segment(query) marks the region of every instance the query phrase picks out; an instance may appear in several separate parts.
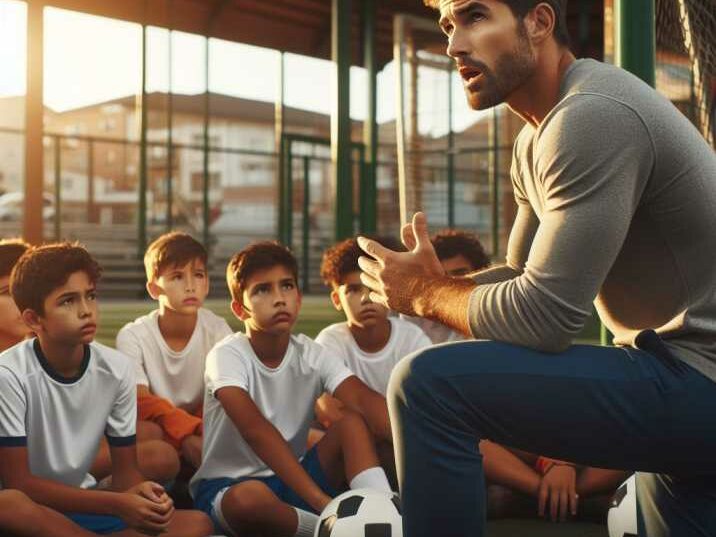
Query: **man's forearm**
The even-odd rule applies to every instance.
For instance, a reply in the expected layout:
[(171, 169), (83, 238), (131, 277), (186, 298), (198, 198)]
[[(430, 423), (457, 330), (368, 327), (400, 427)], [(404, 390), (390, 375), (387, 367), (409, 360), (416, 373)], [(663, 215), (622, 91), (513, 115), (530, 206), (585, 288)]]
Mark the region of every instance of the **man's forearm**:
[(438, 322), (466, 335), (471, 336), (468, 312), (468, 307), (471, 294), (477, 285), (471, 278), (453, 278), (445, 276), (423, 278), (417, 282), (413, 291), (413, 305), (415, 312), (418, 316), (430, 319)]

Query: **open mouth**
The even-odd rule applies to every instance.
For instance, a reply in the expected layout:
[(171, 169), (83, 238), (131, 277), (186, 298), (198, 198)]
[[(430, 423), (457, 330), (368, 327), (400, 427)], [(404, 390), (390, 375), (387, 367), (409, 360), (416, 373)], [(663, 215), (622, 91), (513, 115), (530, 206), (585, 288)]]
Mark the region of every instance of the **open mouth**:
[(482, 71), (474, 67), (464, 66), (459, 68), (459, 73), (462, 78), (467, 85), (472, 85), (476, 81), (482, 76)]

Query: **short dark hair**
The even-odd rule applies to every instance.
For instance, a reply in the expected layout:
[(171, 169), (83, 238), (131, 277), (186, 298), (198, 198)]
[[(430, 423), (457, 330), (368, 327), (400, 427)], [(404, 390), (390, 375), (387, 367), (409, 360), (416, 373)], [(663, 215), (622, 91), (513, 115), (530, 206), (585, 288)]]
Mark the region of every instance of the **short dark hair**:
[(473, 270), (478, 270), (489, 266), (490, 260), (483, 247), (476, 235), (462, 230), (454, 230), (450, 229), (441, 231), (434, 235), (431, 240), (437, 255), (441, 261), (460, 255), (466, 258), (471, 265)]
[[(361, 256), (366, 255), (358, 244), (356, 238), (349, 238), (335, 244), (326, 250), (323, 255), (320, 272), (322, 279), (327, 286), (334, 288), (339, 287), (342, 283), (346, 275), (359, 270), (358, 259)], [(389, 237), (369, 237), (385, 247), (395, 251), (401, 251), (405, 248), (396, 240)]]
[(0, 277), (9, 277), (15, 265), (20, 258), (31, 246), (20, 238), (15, 238), (13, 239), (4, 239), (0, 240)]
[(21, 312), (27, 309), (31, 309), (40, 315), (44, 315), (44, 301), (52, 292), (66, 283), (71, 275), (77, 272), (84, 272), (93, 284), (97, 283), (101, 275), (101, 268), (97, 262), (85, 248), (78, 243), (62, 242), (40, 246), (30, 249), (20, 257), (11, 274), (10, 291), (15, 302)]
[(150, 244), (144, 256), (144, 265), (148, 281), (156, 280), (164, 270), (170, 267), (183, 266), (194, 260), (200, 260), (206, 267), (208, 260), (208, 255), (204, 246), (189, 234), (175, 231), (163, 234)]
[(243, 292), (250, 277), (258, 271), (272, 268), (276, 266), (282, 266), (289, 270), (297, 284), (298, 278), (298, 265), (295, 257), (289, 249), (276, 241), (259, 241), (251, 244), (233, 256), (228, 264), (226, 273), (227, 283), (233, 300), (241, 302)]
[[(567, 10), (567, 0), (497, 0), (508, 5), (514, 15), (521, 20), (524, 18), (527, 13), (540, 3), (546, 3), (550, 5), (555, 13), (556, 22), (555, 20), (554, 36), (557, 42), (564, 46), (569, 46), (570, 42), (566, 18)], [(425, 5), (438, 10), (442, 0), (424, 0)]]

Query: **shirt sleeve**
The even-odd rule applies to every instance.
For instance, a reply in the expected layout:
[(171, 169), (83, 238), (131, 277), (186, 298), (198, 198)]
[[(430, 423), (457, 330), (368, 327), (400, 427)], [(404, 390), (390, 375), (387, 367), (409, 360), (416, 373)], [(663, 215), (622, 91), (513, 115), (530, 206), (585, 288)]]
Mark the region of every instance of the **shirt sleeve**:
[(134, 370), (136, 383), (148, 387), (149, 383), (145, 368), (142, 347), (138, 338), (139, 337), (126, 327), (119, 331), (116, 338), (116, 349), (130, 358), (134, 365)]
[(319, 372), (324, 392), (332, 394), (341, 383), (349, 377), (355, 374), (344, 364), (343, 360), (337, 360), (328, 349), (319, 345), (315, 345), (315, 352), (319, 353), (318, 359), (319, 361)]
[(468, 312), (472, 332), (475, 337), (507, 342), (549, 352), (559, 352), (567, 348), (591, 313), (591, 305), (622, 247), (643, 190), (653, 168), (655, 157), (648, 130), (635, 112), (621, 103), (596, 95), (581, 95), (568, 98), (544, 126), (534, 149), (535, 180), (543, 194), (543, 206), (538, 225), (530, 208), (520, 203), (517, 225), (510, 237), (512, 258), (507, 263), (519, 269), (524, 251), (529, 252), (521, 274), (504, 282), (478, 285), (471, 295)]
[(27, 435), (25, 423), (27, 404), (24, 390), (20, 382), (12, 372), (4, 367), (0, 367), (0, 447), (19, 447), (27, 445)]
[(137, 404), (136, 384), (132, 368), (128, 358), (121, 357), (117, 359), (123, 359), (128, 362), (119, 381), (119, 385), (114, 403), (109, 416), (105, 432), (108, 442), (112, 446), (121, 446), (134, 444), (136, 440)]
[(240, 355), (240, 351), (227, 345), (222, 345), (211, 350), (207, 358), (205, 374), (205, 382), (208, 393), (212, 396), (220, 389), (224, 387), (238, 387), (249, 392), (249, 374), (247, 365)]

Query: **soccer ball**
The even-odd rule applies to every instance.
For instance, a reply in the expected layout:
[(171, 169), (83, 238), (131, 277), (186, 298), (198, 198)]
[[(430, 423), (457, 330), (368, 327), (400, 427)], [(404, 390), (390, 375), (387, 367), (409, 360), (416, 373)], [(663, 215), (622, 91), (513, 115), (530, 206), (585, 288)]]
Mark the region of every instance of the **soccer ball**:
[(613, 497), (611, 505), (608, 511), (608, 517), (607, 521), (609, 534), (610, 537), (638, 537), (637, 530), (636, 481), (634, 474), (618, 488)]
[(396, 494), (367, 489), (356, 489), (347, 491), (333, 499), (322, 512), (313, 537), (402, 537), (402, 521), (400, 500)]

